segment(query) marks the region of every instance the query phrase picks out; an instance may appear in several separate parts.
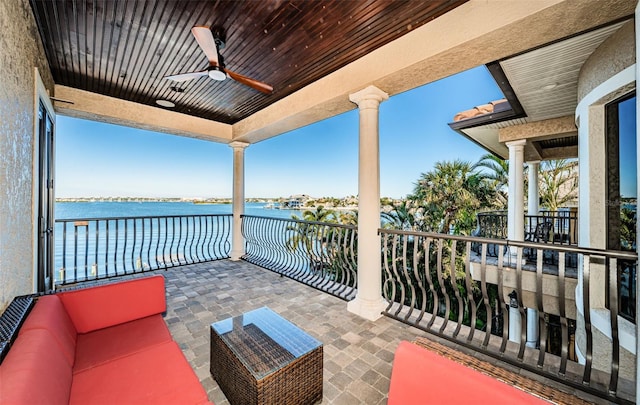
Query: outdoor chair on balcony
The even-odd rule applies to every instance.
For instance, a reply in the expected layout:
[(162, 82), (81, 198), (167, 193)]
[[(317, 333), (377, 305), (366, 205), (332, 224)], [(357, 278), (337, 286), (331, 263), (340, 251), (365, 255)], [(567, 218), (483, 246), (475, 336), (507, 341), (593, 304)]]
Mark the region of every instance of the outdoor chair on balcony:
[(553, 228), (553, 223), (550, 221), (543, 221), (545, 222), (538, 223), (535, 228), (534, 232), (529, 232), (525, 234), (525, 241), (536, 242), (541, 242), (546, 243), (550, 241), (551, 235)]
[[(553, 222), (549, 221), (545, 221), (537, 224), (534, 231), (525, 233), (525, 241), (540, 243), (548, 243), (552, 241)], [(528, 258), (526, 259), (535, 261), (537, 253), (536, 249), (528, 248), (524, 248), (523, 254)], [(543, 257), (545, 263), (551, 263), (554, 261), (553, 252), (544, 250)]]

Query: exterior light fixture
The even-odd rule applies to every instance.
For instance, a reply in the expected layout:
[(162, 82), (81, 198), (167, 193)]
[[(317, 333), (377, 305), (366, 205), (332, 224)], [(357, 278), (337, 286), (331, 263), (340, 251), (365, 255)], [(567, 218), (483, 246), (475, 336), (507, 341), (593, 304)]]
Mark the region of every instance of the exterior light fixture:
[(517, 292), (514, 290), (509, 294), (508, 295), (510, 299), (510, 307), (513, 308), (518, 308)]
[(158, 99), (160, 100), (156, 100), (156, 104), (157, 104), (163, 107), (170, 108), (174, 108), (175, 106), (176, 105), (172, 102), (168, 100)]

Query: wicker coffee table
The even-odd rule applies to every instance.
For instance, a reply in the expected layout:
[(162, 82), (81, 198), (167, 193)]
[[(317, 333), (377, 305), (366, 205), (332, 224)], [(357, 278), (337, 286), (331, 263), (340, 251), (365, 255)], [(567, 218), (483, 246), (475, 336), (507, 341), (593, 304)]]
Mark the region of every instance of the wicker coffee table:
[(290, 404), (294, 405), (313, 404), (322, 401), (323, 377), (323, 347), (321, 343), (267, 307), (262, 307), (239, 316), (211, 324), (211, 346), (210, 371), (231, 404), (243, 405), (254, 404)]

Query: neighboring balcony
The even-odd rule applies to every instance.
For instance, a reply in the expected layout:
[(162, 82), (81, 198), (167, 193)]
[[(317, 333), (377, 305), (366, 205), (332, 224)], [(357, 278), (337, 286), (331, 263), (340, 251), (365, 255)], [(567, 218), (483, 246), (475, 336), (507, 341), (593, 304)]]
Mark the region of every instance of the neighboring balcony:
[[(619, 264), (626, 262), (635, 270), (636, 253), (589, 250), (570, 245), (550, 244), (379, 229), (382, 244), (378, 253), (382, 266), (382, 295), (388, 303), (381, 319), (372, 323), (348, 312), (345, 303), (356, 296), (358, 285), (357, 226), (250, 216), (242, 217), (242, 229), (246, 243), (243, 261), (218, 260), (229, 256), (231, 215), (125, 218), (58, 221), (57, 235), (66, 239), (60, 241), (56, 263), (67, 263), (56, 272), (59, 287), (102, 279), (164, 270), (168, 280), (168, 324), (215, 403), (226, 403), (208, 372), (208, 324), (266, 304), (325, 343), (324, 394), (327, 403), (353, 403), (367, 397), (366, 403), (385, 403), (394, 351), (400, 340), (412, 340), (416, 335), (428, 336), (510, 369), (514, 367), (538, 375), (554, 386), (562, 386), (598, 402), (608, 400), (623, 403), (635, 399), (634, 352), (635, 338), (626, 332), (625, 322), (635, 328), (634, 321), (621, 318), (624, 304), (618, 272)], [(610, 338), (606, 345), (594, 345), (595, 314), (608, 321)], [(570, 254), (583, 264), (580, 271), (565, 265)], [(543, 260), (547, 251), (558, 259), (554, 265)], [(537, 257), (535, 263), (527, 263), (526, 255)]]
[[(524, 215), (524, 228), (525, 240), (533, 242), (548, 243), (563, 245), (577, 245), (578, 231), (578, 219), (576, 211), (542, 211), (537, 215)], [(499, 239), (507, 239), (507, 223), (508, 219), (506, 211), (493, 211), (491, 212), (484, 212), (477, 214), (477, 227), (474, 235), (476, 236)]]

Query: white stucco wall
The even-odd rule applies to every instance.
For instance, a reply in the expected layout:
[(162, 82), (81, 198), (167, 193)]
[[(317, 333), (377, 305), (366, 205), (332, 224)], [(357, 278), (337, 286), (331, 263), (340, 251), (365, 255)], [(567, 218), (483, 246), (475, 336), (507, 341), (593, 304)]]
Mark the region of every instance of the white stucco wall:
[(34, 285), (35, 251), (34, 234), (34, 210), (33, 189), (38, 177), (33, 174), (34, 160), (34, 127), (37, 116), (34, 111), (35, 95), (35, 67), (39, 70), (46, 88), (53, 93), (53, 81), (28, 0), (2, 0), (0, 4), (0, 26), (2, 30), (0, 37), (0, 126), (0, 310), (4, 309), (14, 296), (32, 292)]
[[(580, 73), (578, 87), (578, 105), (576, 111), (576, 123), (578, 127), (579, 144), (578, 148), (579, 164), (579, 227), (578, 244), (582, 247), (606, 249), (607, 239), (607, 190), (605, 105), (635, 90), (635, 42), (634, 21), (629, 21), (599, 47), (585, 63)], [(590, 265), (590, 313), (593, 330), (593, 368), (608, 371), (610, 367), (611, 349), (611, 336), (610, 313), (606, 308), (604, 286), (606, 286), (604, 265), (597, 259), (592, 259)], [(620, 352), (620, 374), (622, 378), (631, 379), (635, 378), (635, 358), (636, 346), (634, 325), (618, 316), (620, 344), (622, 348)], [(583, 285), (581, 276), (576, 291), (577, 318), (576, 349), (579, 358), (583, 361), (586, 348), (586, 335), (584, 330)]]

